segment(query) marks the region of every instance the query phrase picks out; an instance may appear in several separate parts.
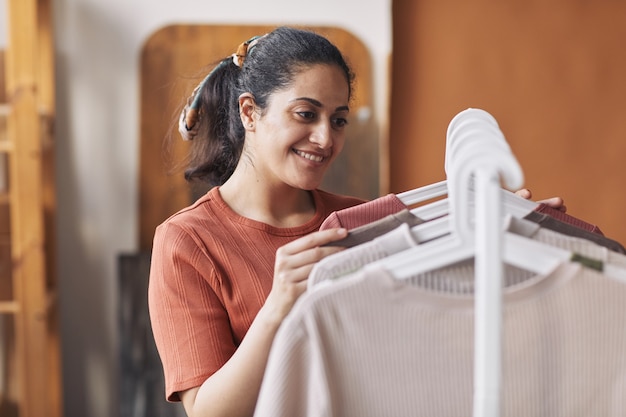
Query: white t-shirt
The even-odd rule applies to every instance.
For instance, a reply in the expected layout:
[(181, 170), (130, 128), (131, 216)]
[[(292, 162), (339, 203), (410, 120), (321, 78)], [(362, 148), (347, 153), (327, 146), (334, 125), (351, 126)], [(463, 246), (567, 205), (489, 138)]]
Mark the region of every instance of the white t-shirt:
[[(381, 268), (366, 268), (305, 293), (281, 326), (274, 341), (254, 417), (320, 416), (471, 417), (473, 401), (474, 298), (464, 285), (446, 290), (429, 287), (431, 281), (421, 278), (399, 281)], [(566, 262), (546, 276), (531, 276), (507, 286), (503, 292), (501, 417), (574, 417), (581, 416), (626, 417), (626, 284), (576, 263)], [(447, 279), (443, 269), (440, 278)]]

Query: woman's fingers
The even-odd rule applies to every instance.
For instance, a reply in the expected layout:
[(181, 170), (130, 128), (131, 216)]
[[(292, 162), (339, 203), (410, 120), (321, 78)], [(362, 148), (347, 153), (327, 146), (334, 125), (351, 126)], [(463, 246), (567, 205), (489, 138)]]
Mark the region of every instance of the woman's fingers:
[(347, 230), (342, 228), (336, 228), (334, 229), (329, 229), (322, 231), (314, 232), (297, 239), (283, 246), (278, 250), (288, 254), (298, 253), (308, 249), (318, 247), (330, 242), (338, 240), (345, 237), (347, 234)]
[[(542, 203), (548, 206), (558, 210), (562, 212), (566, 212), (567, 208), (565, 205), (563, 198), (556, 196), (558, 197), (553, 197), (537, 201), (537, 203)], [(532, 199), (532, 192), (528, 189), (521, 189), (517, 191), (516, 190), (515, 194), (523, 198), (528, 199)]]
[(564, 203), (564, 200), (560, 197), (554, 197), (546, 199), (542, 200), (539, 200), (538, 203), (542, 203), (548, 205), (548, 206), (563, 212), (566, 212), (567, 209)]
[(276, 257), (275, 273), (280, 280), (291, 281), (300, 281), (305, 280), (308, 276), (315, 263), (328, 256), (344, 249), (340, 247), (326, 246), (320, 246), (325, 244), (345, 237), (347, 232), (345, 229), (330, 229), (328, 230), (316, 232), (293, 241), (278, 249)]
[(267, 307), (272, 309), (275, 315), (281, 319), (289, 312), (297, 298), (306, 291), (308, 277), (316, 262), (331, 254), (341, 251), (343, 247), (321, 246), (344, 237), (348, 234), (345, 229), (327, 229), (329, 230), (315, 232), (295, 240), (277, 249), (276, 256), (273, 287), (266, 302)]
[(517, 191), (516, 190), (515, 194), (525, 199), (530, 199), (532, 198), (532, 194), (530, 190), (526, 189), (521, 189)]

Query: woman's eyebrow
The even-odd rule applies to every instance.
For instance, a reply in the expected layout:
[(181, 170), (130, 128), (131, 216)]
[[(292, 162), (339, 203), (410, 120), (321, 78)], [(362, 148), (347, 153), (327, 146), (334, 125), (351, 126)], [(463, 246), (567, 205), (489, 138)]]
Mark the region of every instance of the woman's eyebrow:
[[(315, 99), (307, 97), (300, 97), (290, 100), (290, 102), (293, 102), (301, 100), (306, 101), (312, 104), (317, 107), (322, 107), (322, 103), (319, 101)], [(347, 105), (345, 106), (340, 106), (335, 109), (336, 112), (341, 111), (349, 111), (349, 107)]]

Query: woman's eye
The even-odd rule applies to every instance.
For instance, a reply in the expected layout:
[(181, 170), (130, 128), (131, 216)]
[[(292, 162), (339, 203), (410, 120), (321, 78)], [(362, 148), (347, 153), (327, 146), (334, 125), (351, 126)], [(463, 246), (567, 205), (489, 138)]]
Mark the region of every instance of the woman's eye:
[(345, 118), (336, 118), (332, 121), (334, 122), (335, 126), (339, 127), (343, 127), (348, 124), (348, 120)]
[(313, 112), (307, 111), (297, 112), (298, 115), (305, 119), (312, 119), (315, 117), (315, 113)]

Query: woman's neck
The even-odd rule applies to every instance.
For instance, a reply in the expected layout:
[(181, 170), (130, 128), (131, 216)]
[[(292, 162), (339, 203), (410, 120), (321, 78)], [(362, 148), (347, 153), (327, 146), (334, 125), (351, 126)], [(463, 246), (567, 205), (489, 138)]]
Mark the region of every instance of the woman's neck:
[(223, 199), (233, 211), (242, 216), (277, 227), (296, 227), (308, 222), (315, 214), (315, 205), (311, 191), (293, 188), (286, 185), (279, 187), (269, 187), (261, 183), (251, 186), (249, 181), (241, 182), (234, 176), (220, 187), (219, 191)]

